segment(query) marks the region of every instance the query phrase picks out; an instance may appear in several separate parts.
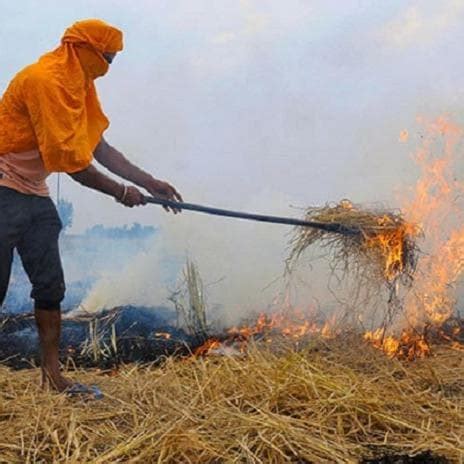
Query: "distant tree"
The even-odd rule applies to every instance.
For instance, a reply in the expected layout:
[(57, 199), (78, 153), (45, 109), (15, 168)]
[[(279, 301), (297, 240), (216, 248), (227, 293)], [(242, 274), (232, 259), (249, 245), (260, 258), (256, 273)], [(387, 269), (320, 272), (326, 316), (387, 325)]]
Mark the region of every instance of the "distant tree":
[(85, 235), (92, 237), (99, 237), (113, 239), (145, 239), (151, 237), (156, 233), (157, 229), (151, 226), (143, 226), (138, 223), (134, 223), (129, 228), (127, 224), (117, 227), (106, 227), (101, 224), (97, 224), (86, 230)]
[(73, 222), (73, 216), (74, 210), (73, 205), (71, 202), (64, 199), (60, 199), (57, 206), (58, 213), (63, 224), (63, 231), (71, 227)]

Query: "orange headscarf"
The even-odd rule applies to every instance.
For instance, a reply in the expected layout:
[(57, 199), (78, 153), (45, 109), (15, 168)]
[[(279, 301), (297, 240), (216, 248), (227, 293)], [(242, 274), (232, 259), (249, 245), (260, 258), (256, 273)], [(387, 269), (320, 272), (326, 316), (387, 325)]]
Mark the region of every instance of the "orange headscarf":
[(109, 65), (103, 56), (104, 52), (117, 52), (123, 49), (122, 32), (102, 21), (94, 19), (77, 22), (66, 30), (59, 47), (53, 51), (42, 56), (38, 61), (19, 72), (12, 81), (0, 101), (0, 155), (10, 152), (21, 152), (39, 148), (47, 172), (76, 172), (86, 168), (92, 161), (94, 151), (109, 123), (101, 108), (93, 80), (107, 73)]

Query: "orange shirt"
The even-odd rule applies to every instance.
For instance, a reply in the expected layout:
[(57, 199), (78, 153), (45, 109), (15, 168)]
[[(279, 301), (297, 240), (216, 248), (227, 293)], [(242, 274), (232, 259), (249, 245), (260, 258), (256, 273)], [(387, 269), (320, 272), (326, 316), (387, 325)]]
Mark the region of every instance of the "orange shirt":
[(49, 190), (45, 180), (49, 174), (46, 170), (38, 149), (20, 153), (8, 153), (0, 156), (0, 186), (8, 187), (25, 194), (30, 194), (42, 196), (49, 196)]

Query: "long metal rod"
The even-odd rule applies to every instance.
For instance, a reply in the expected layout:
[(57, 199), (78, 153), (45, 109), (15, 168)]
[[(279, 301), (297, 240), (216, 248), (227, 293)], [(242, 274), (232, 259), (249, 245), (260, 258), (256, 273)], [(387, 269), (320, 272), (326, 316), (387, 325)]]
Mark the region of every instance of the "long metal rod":
[(337, 223), (322, 223), (297, 219), (293, 218), (273, 216), (235, 211), (222, 209), (190, 203), (178, 202), (146, 196), (145, 198), (148, 203), (156, 204), (182, 210), (187, 210), (199, 212), (211, 215), (230, 217), (261, 222), (307, 227), (345, 235), (358, 235), (361, 233), (360, 229)]

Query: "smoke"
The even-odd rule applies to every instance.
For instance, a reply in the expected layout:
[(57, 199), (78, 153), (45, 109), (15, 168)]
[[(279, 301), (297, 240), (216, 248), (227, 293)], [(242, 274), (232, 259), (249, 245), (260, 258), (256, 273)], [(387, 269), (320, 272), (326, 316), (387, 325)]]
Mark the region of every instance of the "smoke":
[[(43, 2), (40, 9), (30, 0), (5, 6), (8, 19), (0, 34), (5, 44), (15, 38), (15, 46), (0, 49), (1, 87), (22, 67), (56, 45), (64, 28), (80, 17), (101, 17), (125, 30), (125, 49), (115, 60), (108, 75), (96, 83), (102, 104), (112, 123), (105, 137), (132, 161), (157, 177), (171, 181), (189, 201), (233, 209), (299, 217), (300, 212), (289, 205), (304, 207), (348, 198), (357, 203), (385, 203), (390, 206), (400, 206), (394, 194), (396, 188), (413, 183), (418, 175), (408, 157), (412, 147), (398, 143), (398, 136), (419, 114), (433, 115), (454, 110), (458, 119), (463, 116), (456, 96), (462, 87), (462, 28), (456, 27), (454, 1), (414, 3), (414, 15), (405, 14), (409, 30), (400, 45), (395, 38), (404, 23), (404, 7), (395, 3), (343, 2), (259, 1), (134, 2), (77, 0), (73, 2)], [(90, 273), (98, 280), (82, 303), (88, 309), (138, 302), (151, 306), (164, 303), (187, 255), (196, 261), (206, 284), (209, 305), (225, 318), (238, 318), (250, 309), (261, 309), (286, 287), (282, 278), (289, 228), (183, 213), (181, 217), (170, 217), (154, 207), (128, 209), (64, 177), (61, 189), (76, 207), (72, 233), (80, 233), (93, 224), (118, 225), (139, 222), (160, 227), (160, 232), (145, 252), (131, 250), (115, 263), (110, 250), (106, 259), (80, 261), (75, 255), (63, 255), (70, 280)], [(298, 277), (295, 300), (306, 302), (334, 300), (327, 288), (328, 269), (316, 261), (312, 272), (307, 265)], [(438, 26), (432, 19), (445, 3)]]
[(140, 252), (117, 271), (106, 269), (90, 290), (88, 294), (77, 309), (89, 312), (95, 312), (102, 309), (125, 305), (144, 306), (157, 306), (166, 300), (167, 292), (166, 274), (161, 271), (166, 267), (166, 263), (163, 264), (162, 254), (159, 249), (159, 245), (154, 243), (150, 252)]
[[(93, 311), (124, 304), (138, 304), (146, 306), (158, 306), (165, 303), (170, 293), (180, 282), (182, 274), (181, 268), (187, 257), (196, 263), (203, 280), (211, 319), (220, 319), (223, 324), (235, 323), (252, 311), (265, 310), (285, 288), (284, 274), (288, 243), (292, 229), (288, 226), (257, 223), (185, 212), (180, 215), (163, 215), (160, 230), (148, 252), (137, 255), (129, 265), (118, 272), (109, 274), (94, 286), (81, 306), (86, 310)], [(289, 200), (269, 191), (262, 196), (251, 199), (246, 206), (248, 211), (291, 216), (300, 215), (299, 211), (291, 208)], [(179, 263), (177, 280), (166, 281), (166, 264), (168, 260)]]
[[(82, 305), (88, 312), (125, 304), (152, 306), (164, 305), (175, 286), (174, 279), (167, 280), (166, 262), (178, 263), (177, 285), (182, 274), (180, 267), (187, 257), (196, 263), (205, 284), (210, 319), (218, 320), (224, 325), (229, 326), (258, 311), (264, 311), (276, 303), (288, 302), (289, 282), (292, 290), (289, 303), (305, 308), (315, 304), (325, 311), (336, 305), (351, 312), (352, 320), (375, 327), (385, 316), (388, 295), (381, 292), (373, 299), (362, 300), (368, 293), (349, 279), (338, 283), (329, 270), (330, 255), (323, 261), (321, 250), (314, 248), (309, 255), (303, 256), (301, 268), (294, 273), (291, 282), (284, 277), (285, 266), (292, 229), (285, 226), (258, 223), (185, 212), (179, 216), (163, 214), (160, 224), (161, 231), (147, 251), (138, 255), (125, 267), (117, 272), (108, 274), (94, 286)], [(417, 181), (408, 188), (403, 185), (397, 201), (403, 207), (407, 219), (424, 228), (425, 240), (419, 239), (423, 249), (416, 278), (405, 299), (406, 321), (401, 313), (401, 328), (405, 323), (417, 325), (417, 321), (444, 321), (455, 309), (457, 294), (454, 287), (458, 284), (462, 271), (462, 209), (459, 203), (463, 187), (459, 179), (459, 168), (456, 164), (461, 154), (462, 130), (444, 117), (430, 123), (421, 123), (414, 129), (426, 131), (411, 142), (405, 129), (397, 136), (415, 151)], [(302, 213), (302, 209), (291, 207), (292, 201), (276, 192), (265, 192), (249, 199), (246, 207), (248, 211), (296, 217)], [(429, 294), (430, 287), (434, 289), (433, 298)]]

